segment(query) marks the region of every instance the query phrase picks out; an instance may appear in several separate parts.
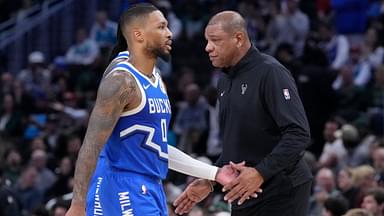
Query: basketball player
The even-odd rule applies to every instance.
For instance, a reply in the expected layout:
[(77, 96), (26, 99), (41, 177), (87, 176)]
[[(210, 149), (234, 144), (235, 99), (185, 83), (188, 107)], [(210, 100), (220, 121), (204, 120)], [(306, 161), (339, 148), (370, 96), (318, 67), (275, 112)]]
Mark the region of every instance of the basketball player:
[[(110, 216), (121, 215), (168, 215), (166, 200), (161, 181), (167, 176), (168, 167), (179, 172), (197, 177), (216, 181), (224, 185), (236, 177), (236, 173), (228, 166), (220, 169), (195, 160), (177, 149), (167, 145), (167, 130), (171, 114), (170, 103), (160, 76), (155, 67), (157, 57), (167, 58), (171, 52), (172, 35), (167, 26), (167, 22), (162, 13), (155, 7), (149, 4), (139, 4), (132, 7), (123, 14), (119, 26), (129, 47), (129, 61), (123, 60), (108, 68), (99, 88), (95, 106), (90, 117), (88, 128), (77, 161), (74, 182), (73, 200), (66, 216), (85, 216), (85, 200), (90, 178), (95, 168), (97, 159), (101, 151), (104, 156), (104, 164), (99, 159), (99, 165), (107, 168), (96, 170), (94, 181), (96, 178), (95, 202), (91, 212), (87, 209), (86, 215), (106, 215)], [(103, 173), (97, 178), (98, 172)]]

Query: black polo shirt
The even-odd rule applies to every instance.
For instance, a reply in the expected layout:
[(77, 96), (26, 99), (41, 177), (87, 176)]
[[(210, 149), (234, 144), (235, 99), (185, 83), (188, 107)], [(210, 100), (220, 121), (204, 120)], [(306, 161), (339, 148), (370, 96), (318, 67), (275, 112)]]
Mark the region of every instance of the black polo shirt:
[(230, 161), (237, 162), (246, 161), (247, 166), (253, 166), (261, 173), (265, 181), (263, 185), (268, 185), (268, 181), (279, 173), (284, 173), (289, 179), (293, 186), (306, 182), (312, 177), (309, 168), (302, 159), (305, 149), (310, 145), (310, 132), (306, 115), (293, 78), (288, 70), (272, 57), (261, 53), (256, 48), (251, 47), (244, 57), (233, 67), (225, 70), (220, 79), (218, 85), (220, 131), (223, 145), (223, 151), (216, 164), (221, 166), (226, 164)]

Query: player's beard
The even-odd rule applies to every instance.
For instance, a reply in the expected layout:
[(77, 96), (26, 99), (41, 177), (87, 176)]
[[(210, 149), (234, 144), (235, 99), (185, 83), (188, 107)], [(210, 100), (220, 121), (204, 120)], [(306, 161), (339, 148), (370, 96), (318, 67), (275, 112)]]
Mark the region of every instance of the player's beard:
[(157, 49), (156, 47), (153, 51), (153, 52), (156, 56), (161, 58), (162, 59), (167, 62), (169, 62), (170, 58), (171, 57), (169, 53), (165, 52), (163, 48), (162, 50), (159, 46)]

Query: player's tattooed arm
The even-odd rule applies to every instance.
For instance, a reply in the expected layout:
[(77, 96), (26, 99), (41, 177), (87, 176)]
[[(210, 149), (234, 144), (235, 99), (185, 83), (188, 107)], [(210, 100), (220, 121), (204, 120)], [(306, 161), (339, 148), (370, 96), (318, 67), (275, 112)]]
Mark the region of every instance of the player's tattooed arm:
[(78, 156), (74, 178), (74, 187), (72, 204), (79, 205), (85, 205), (86, 194), (88, 189), (90, 178), (94, 170), (101, 150), (111, 134), (114, 127), (124, 109), (134, 97), (137, 97), (137, 85), (133, 77), (127, 73), (122, 72), (112, 72), (115, 73), (107, 77), (101, 82), (97, 95), (96, 103), (90, 116), (88, 126), (84, 140)]

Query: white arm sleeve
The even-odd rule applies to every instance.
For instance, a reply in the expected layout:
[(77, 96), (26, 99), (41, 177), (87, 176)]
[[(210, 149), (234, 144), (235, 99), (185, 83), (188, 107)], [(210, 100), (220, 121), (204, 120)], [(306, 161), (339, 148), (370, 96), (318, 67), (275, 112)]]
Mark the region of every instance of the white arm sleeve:
[(168, 145), (168, 156), (169, 156), (168, 160), (169, 166), (168, 164), (169, 169), (182, 173), (187, 175), (196, 177), (210, 180), (215, 181), (216, 174), (218, 170), (218, 167), (210, 165), (195, 159), (176, 148), (172, 146)]

